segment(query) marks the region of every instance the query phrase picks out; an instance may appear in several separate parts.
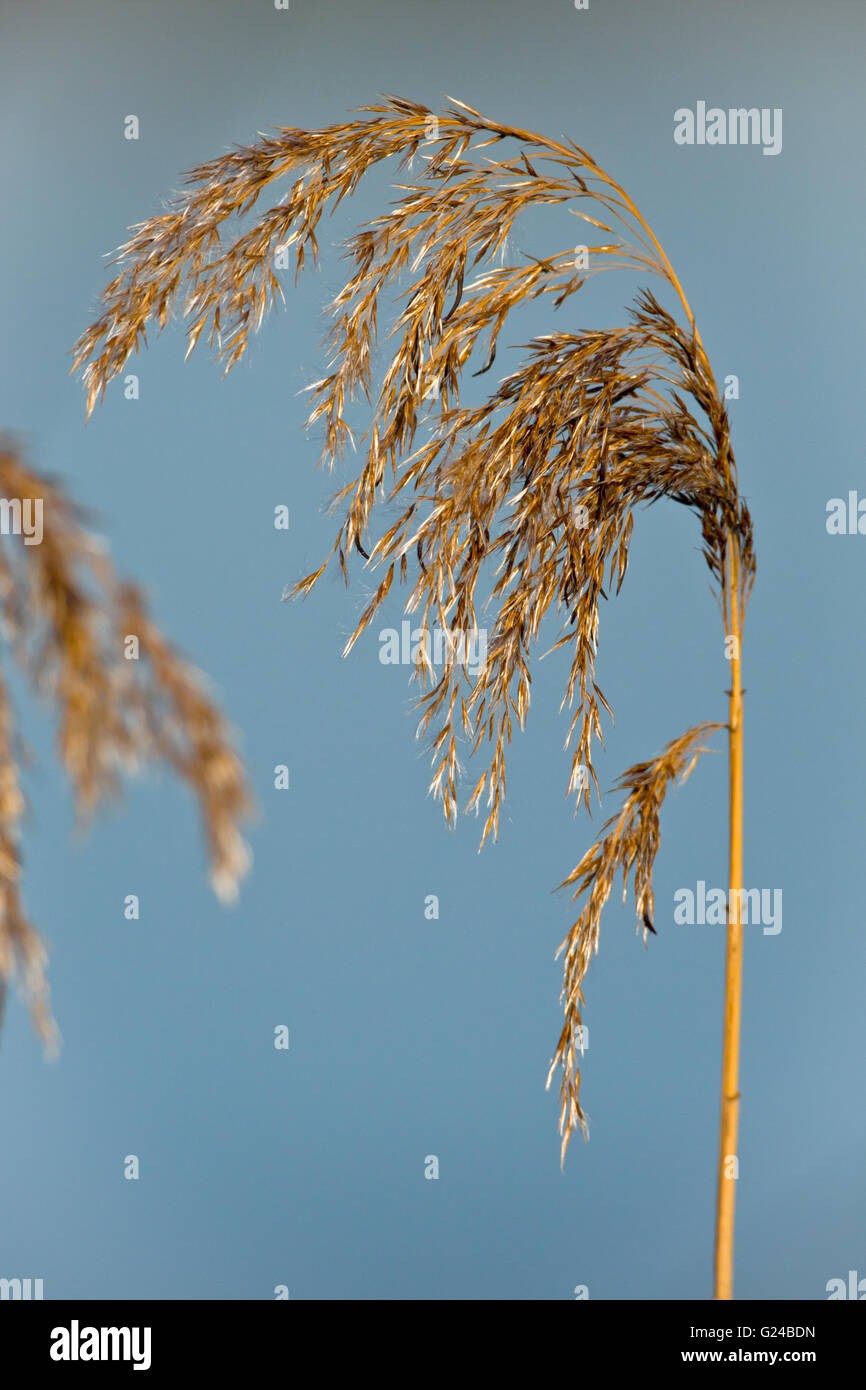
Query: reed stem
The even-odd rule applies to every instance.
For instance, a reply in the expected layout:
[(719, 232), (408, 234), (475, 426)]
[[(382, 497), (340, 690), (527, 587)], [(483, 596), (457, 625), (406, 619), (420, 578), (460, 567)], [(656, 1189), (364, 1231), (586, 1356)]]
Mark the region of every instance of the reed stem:
[(742, 886), (742, 699), (740, 651), (741, 621), (737, 551), (732, 539), (729, 545), (728, 590), (728, 636), (733, 639), (731, 657), (731, 685), (729, 693), (729, 901), (726, 948), (726, 967), (715, 1256), (715, 1300), (730, 1300), (733, 1296), (734, 1220), (736, 1199), (738, 1126), (740, 1093), (738, 1085), (741, 1013), (742, 954), (741, 890)]

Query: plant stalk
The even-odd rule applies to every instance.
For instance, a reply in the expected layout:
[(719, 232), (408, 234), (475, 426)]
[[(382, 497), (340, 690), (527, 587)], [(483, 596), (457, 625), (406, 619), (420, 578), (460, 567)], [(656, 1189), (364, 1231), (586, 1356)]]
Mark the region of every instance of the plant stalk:
[(729, 543), (728, 590), (727, 600), (729, 637), (735, 639), (731, 644), (731, 684), (729, 694), (729, 882), (721, 1101), (715, 1254), (715, 1300), (731, 1300), (733, 1296), (734, 1229), (737, 1173), (737, 1147), (740, 1091), (738, 1086), (741, 1012), (742, 952), (743, 940), (741, 914), (742, 864), (742, 792), (743, 788), (741, 664), (740, 657), (741, 621), (737, 548), (732, 536)]

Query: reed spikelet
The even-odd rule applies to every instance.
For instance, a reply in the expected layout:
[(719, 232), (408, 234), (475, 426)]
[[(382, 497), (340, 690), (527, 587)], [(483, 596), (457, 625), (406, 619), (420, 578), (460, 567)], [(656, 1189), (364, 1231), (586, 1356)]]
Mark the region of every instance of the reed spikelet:
[[(242, 768), (221, 715), (203, 689), (201, 677), (169, 646), (150, 619), (140, 591), (117, 578), (103, 544), (83, 527), (84, 516), (57, 484), (26, 467), (15, 440), (0, 435), (0, 495), (6, 504), (41, 503), (41, 541), (32, 545), (12, 532), (0, 546), (0, 612), (5, 640), (33, 690), (57, 707), (57, 753), (73, 787), (79, 820), (85, 825), (99, 805), (119, 796), (123, 776), (153, 762), (165, 762), (196, 794), (206, 834), (212, 885), (222, 899), (232, 900), (250, 859), (240, 828), (252, 805)], [(17, 975), (30, 1002), (35, 1027), (51, 1050), (59, 1038), (49, 1009), (44, 945), (21, 905), (19, 831), (25, 809), (20, 770), (26, 756), (16, 736), (9, 692), (0, 678), (0, 1018), (7, 982)], [(124, 642), (130, 636), (138, 637), (139, 660), (124, 659)]]
[[(547, 614), (559, 613), (569, 662), (563, 703), (573, 710), (567, 744), (573, 749), (569, 788), (589, 811), (594, 745), (609, 707), (595, 677), (600, 601), (624, 581), (636, 508), (668, 497), (694, 513), (727, 633), (739, 639), (755, 567), (750, 514), (739, 493), (726, 409), (682, 287), (653, 231), (623, 188), (580, 146), (493, 121), (459, 100), (437, 115), (415, 102), (390, 96), (345, 123), (310, 131), (288, 127), (191, 170), (185, 191), (165, 212), (137, 225), (116, 258), (121, 269), (102, 295), (102, 312), (76, 344), (74, 368), (82, 371), (89, 413), (155, 322), (162, 329), (176, 309), (187, 319), (188, 356), (204, 333), (227, 371), (238, 362), (269, 308), (283, 298), (274, 253), (293, 248), (297, 275), (318, 254), (317, 227), (374, 164), (393, 158), (404, 173), (394, 206), (352, 236), (345, 247), (352, 271), (334, 303), (325, 375), (313, 385), (309, 421), (324, 430), (323, 461), (332, 467), (356, 441), (346, 416), (349, 401), (363, 393), (373, 417), (360, 442), (361, 472), (336, 495), (345, 514), (332, 551), (346, 579), (352, 550), (383, 576), (345, 650), (349, 651), (393, 586), (413, 578), (406, 609), (456, 634), (475, 628), (479, 585), (493, 571), (489, 603), (495, 613), (486, 664), (475, 679), (453, 663), (440, 676), (419, 662), (421, 731), (432, 731), (433, 787), (450, 821), (457, 815), (458, 739), (487, 750), (486, 764), (468, 798), (467, 809), (486, 808), (481, 844), (498, 831), (512, 723), (523, 726), (530, 702), (530, 649)], [(587, 901), (563, 944), (565, 1023), (550, 1070), (560, 1069), (562, 1157), (575, 1128), (584, 1126), (578, 1065), (581, 989), (615, 871), (634, 872), (637, 931), (649, 932), (659, 812), (669, 781), (690, 771), (706, 733), (726, 725), (701, 723), (674, 741), (654, 760), (630, 769), (620, 783), (626, 803), (565, 882)], [(462, 379), (491, 371), (508, 316), (520, 305), (545, 296), (553, 311), (568, 303), (590, 276), (611, 267), (663, 282), (678, 303), (679, 319), (646, 288), (635, 296), (626, 325), (611, 330), (553, 331), (528, 343), (521, 365), (501, 379), (481, 406), (461, 402)], [(575, 213), (583, 235), (596, 236), (585, 266), (571, 247), (546, 258), (502, 265), (519, 215), (539, 206)], [(730, 691), (732, 878), (739, 872), (741, 769), (739, 654)], [(393, 316), (391, 360), (376, 390), (371, 364), (381, 311)], [(401, 509), (385, 534), (370, 536), (375, 505), (383, 500)], [(284, 191), (243, 230), (235, 224), (280, 180)], [(723, 1100), (723, 1144), (736, 1126), (733, 1094)], [(291, 591), (307, 595), (328, 561)], [(734, 1036), (726, 1040), (728, 1083)]]

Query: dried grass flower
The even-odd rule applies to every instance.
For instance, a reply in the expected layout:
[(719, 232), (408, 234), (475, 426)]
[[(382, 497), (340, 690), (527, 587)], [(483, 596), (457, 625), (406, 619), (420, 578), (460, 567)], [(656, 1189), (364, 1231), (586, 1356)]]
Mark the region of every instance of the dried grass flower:
[[(85, 516), (57, 483), (31, 470), (12, 436), (0, 435), (0, 493), (5, 516), (19, 523), (5, 529), (0, 551), (0, 619), (7, 648), (34, 692), (57, 708), (56, 753), (71, 782), (80, 823), (86, 824), (99, 806), (120, 796), (124, 776), (152, 763), (165, 763), (195, 793), (204, 827), (213, 888), (223, 900), (232, 900), (249, 863), (249, 851), (240, 828), (253, 809), (245, 775), (223, 717), (204, 688), (202, 677), (171, 647), (150, 618), (140, 590), (118, 578), (102, 542), (85, 528)], [(0, 1013), (8, 981), (17, 976), (30, 1003), (35, 1026), (50, 1049), (57, 1045), (58, 1033), (49, 1008), (45, 948), (22, 903), (20, 831), (26, 808), (21, 782), (26, 753), (17, 735), (9, 690), (0, 675)], [(39, 507), (41, 537), (28, 537), (19, 520)]]
[[(318, 253), (317, 228), (376, 163), (393, 159), (402, 172), (396, 203), (348, 240), (349, 277), (334, 301), (325, 375), (313, 385), (309, 421), (324, 431), (323, 462), (343, 461), (347, 441), (361, 453), (360, 471), (334, 499), (344, 515), (332, 552), (347, 581), (352, 556), (382, 576), (345, 650), (367, 628), (395, 582), (412, 582), (406, 610), (455, 634), (475, 629), (482, 599), (493, 613), (486, 665), (474, 679), (459, 663), (439, 674), (419, 659), (421, 730), (431, 733), (434, 790), (450, 822), (458, 812), (459, 740), (487, 753), (466, 808), (485, 811), (482, 840), (497, 834), (506, 783), (506, 751), (515, 725), (523, 727), (530, 704), (530, 651), (547, 616), (558, 617), (567, 667), (563, 705), (571, 707), (569, 789), (588, 810), (596, 775), (592, 757), (608, 704), (595, 678), (601, 601), (624, 582), (636, 510), (667, 498), (693, 513), (727, 633), (739, 638), (755, 567), (751, 518), (738, 489), (727, 411), (687, 300), (661, 245), (625, 190), (580, 146), (493, 121), (459, 100), (438, 114), (417, 103), (391, 96), (342, 123), (315, 130), (285, 128), (191, 170), (185, 191), (162, 213), (136, 226), (117, 254), (119, 272), (103, 293), (100, 315), (75, 345), (90, 412), (155, 323), (161, 330), (177, 310), (187, 323), (188, 356), (204, 334), (227, 370), (239, 361), (268, 310), (284, 298), (274, 254), (293, 251), (297, 275)], [(670, 781), (688, 774), (709, 731), (729, 727), (733, 762), (739, 754), (740, 687), (737, 657), (728, 724), (699, 723), (621, 779), (626, 802), (565, 881), (585, 903), (563, 944), (565, 1021), (550, 1071), (560, 1070), (561, 1154), (585, 1119), (579, 1098), (581, 989), (615, 871), (633, 875), (637, 930), (652, 931), (652, 873), (661, 804)], [(461, 399), (465, 378), (492, 370), (511, 311), (540, 298), (559, 311), (593, 274), (613, 267), (665, 286), (679, 308), (674, 314), (646, 287), (635, 295), (626, 324), (609, 330), (551, 331), (526, 344), (521, 364), (498, 381), (480, 405)], [(581, 236), (595, 237), (585, 264), (572, 245), (555, 254), (506, 262), (519, 216), (538, 207), (575, 213)], [(374, 381), (373, 356), (381, 319), (390, 314), (392, 351), (381, 381)], [(370, 426), (358, 441), (349, 423), (349, 402), (360, 395), (370, 401)], [(400, 512), (386, 531), (374, 532), (376, 507), (384, 502)], [(284, 191), (262, 211), (257, 201), (277, 183)], [(328, 562), (292, 590), (307, 595)]]

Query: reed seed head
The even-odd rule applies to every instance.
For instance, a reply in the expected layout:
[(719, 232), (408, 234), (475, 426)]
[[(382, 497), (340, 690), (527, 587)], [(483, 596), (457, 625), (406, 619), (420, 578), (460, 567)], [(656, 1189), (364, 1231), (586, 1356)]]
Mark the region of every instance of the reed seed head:
[[(703, 553), (729, 629), (731, 592), (740, 626), (755, 572), (751, 519), (738, 490), (726, 408), (683, 291), (656, 237), (624, 189), (582, 147), (488, 119), (464, 102), (453, 101), (438, 115), (418, 103), (392, 96), (324, 130), (283, 129), (192, 170), (184, 193), (165, 212), (138, 225), (117, 255), (120, 271), (103, 293), (101, 313), (76, 344), (74, 369), (82, 371), (89, 413), (155, 322), (162, 329), (176, 310), (187, 320), (188, 354), (205, 334), (227, 371), (239, 361), (269, 308), (284, 298), (274, 256), (292, 250), (297, 274), (318, 255), (317, 226), (378, 162), (397, 162), (397, 202), (347, 241), (350, 275), (333, 303), (325, 375), (311, 386), (310, 422), (323, 432), (323, 463), (343, 461), (347, 441), (361, 453), (361, 470), (334, 498), (344, 516), (331, 553), (347, 580), (353, 553), (382, 576), (346, 648), (367, 628), (395, 582), (412, 582), (406, 609), (454, 633), (474, 630), (481, 602), (493, 615), (486, 664), (475, 677), (453, 663), (440, 676), (421, 661), (420, 730), (431, 735), (434, 792), (451, 822), (457, 814), (460, 739), (486, 758), (465, 809), (486, 810), (481, 841), (497, 834), (506, 786), (506, 752), (515, 725), (523, 726), (530, 703), (530, 650), (547, 615), (558, 616), (567, 660), (563, 705), (571, 708), (569, 789), (589, 811), (594, 745), (609, 707), (595, 677), (600, 602), (624, 582), (636, 509), (668, 497), (693, 513), (700, 527)], [(658, 758), (625, 774), (625, 806), (567, 880), (588, 902), (565, 942), (565, 1025), (552, 1066), (561, 1066), (563, 1155), (573, 1128), (583, 1125), (577, 1059), (580, 991), (614, 868), (634, 873), (638, 923), (651, 912), (659, 808), (669, 781), (691, 765), (697, 742), (713, 725), (701, 724), (670, 744)], [(678, 318), (647, 288), (635, 295), (625, 325), (607, 330), (551, 331), (524, 345), (520, 364), (497, 381), (482, 404), (464, 403), (465, 380), (492, 371), (511, 312), (538, 298), (558, 312), (599, 271), (613, 267), (664, 284), (680, 306)], [(586, 265), (570, 246), (555, 254), (506, 262), (520, 215), (540, 206), (575, 215), (580, 236), (594, 236)], [(393, 351), (381, 381), (374, 382), (372, 350), (389, 313)], [(358, 442), (347, 419), (349, 402), (362, 394), (370, 403), (370, 426)], [(399, 511), (388, 530), (372, 535), (376, 506), (384, 501)], [(293, 593), (307, 595), (327, 568), (327, 562), (296, 585)], [(284, 192), (262, 212), (258, 199), (277, 182)]]

